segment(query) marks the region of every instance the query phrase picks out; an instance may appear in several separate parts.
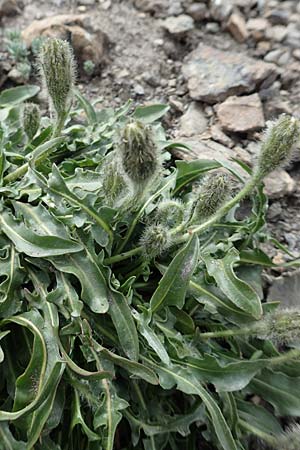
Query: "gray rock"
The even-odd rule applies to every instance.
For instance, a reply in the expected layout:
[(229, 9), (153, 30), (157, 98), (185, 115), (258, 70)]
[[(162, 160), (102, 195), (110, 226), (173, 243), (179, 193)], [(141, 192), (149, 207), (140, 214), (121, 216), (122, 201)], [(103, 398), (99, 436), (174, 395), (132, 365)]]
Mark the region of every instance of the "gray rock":
[(249, 164), (250, 160), (248, 152), (238, 147), (231, 149), (214, 141), (210, 139), (195, 139), (195, 137), (190, 138), (180, 138), (180, 142), (186, 144), (190, 149), (180, 148), (173, 148), (172, 153), (178, 158), (183, 159), (188, 161), (200, 159), (215, 160), (219, 160), (228, 161), (238, 172), (242, 174), (242, 170), (240, 166), (236, 163), (232, 162), (232, 158), (236, 158), (241, 160), (247, 164)]
[(277, 10), (276, 9), (269, 11), (266, 15), (267, 18), (272, 24), (277, 25), (287, 25), (289, 21), (289, 17), (290, 15), (288, 11), (284, 10)]
[(220, 27), (218, 23), (214, 22), (209, 22), (206, 24), (206, 28), (207, 32), (214, 34), (215, 34), (219, 33), (220, 29)]
[(295, 191), (296, 187), (296, 183), (292, 177), (285, 170), (280, 168), (274, 171), (264, 179), (265, 191), (269, 198), (274, 199), (280, 198), (291, 194)]
[(203, 3), (193, 3), (187, 7), (186, 13), (192, 17), (195, 21), (201, 21), (208, 18), (209, 16), (209, 11), (207, 5), (206, 5)]
[(206, 130), (207, 126), (207, 120), (203, 111), (200, 105), (193, 101), (189, 106), (187, 110), (180, 120), (180, 124), (179, 135), (182, 136), (189, 137), (201, 134)]
[(289, 24), (287, 28), (287, 35), (285, 41), (286, 44), (293, 48), (299, 48), (300, 36), (300, 30), (296, 27), (298, 27), (298, 24)]
[(281, 276), (274, 280), (269, 292), (267, 299), (269, 302), (274, 301), (280, 301), (280, 308), (296, 307), (300, 307), (300, 270), (291, 273), (287, 273), (285, 276)]
[(190, 95), (192, 99), (202, 101), (213, 104), (219, 101), (224, 101), (229, 95), (237, 95), (252, 92), (264, 83), (264, 88), (272, 83), (277, 76), (277, 69), (275, 65), (252, 59), (240, 53), (222, 51), (200, 43), (197, 48), (188, 55), (185, 59), (182, 69), (184, 77), (187, 78)]
[(275, 25), (277, 26), (270, 27), (267, 29), (266, 30), (266, 38), (276, 42), (282, 42), (286, 36), (287, 34), (287, 29), (285, 26), (281, 25)]
[(237, 42), (242, 43), (246, 41), (249, 35), (247, 27), (246, 22), (243, 16), (237, 13), (233, 13), (229, 18), (227, 25), (227, 28)]
[(192, 17), (188, 15), (184, 14), (181, 14), (183, 15), (169, 17), (163, 21), (163, 26), (170, 34), (175, 35), (181, 35), (193, 29), (194, 27), (194, 21)]
[(267, 54), (264, 58), (265, 61), (268, 62), (276, 63), (278, 65), (284, 65), (289, 61), (290, 57), (290, 51), (281, 48), (273, 50)]
[(222, 128), (227, 131), (236, 132), (241, 132), (243, 133), (258, 130), (264, 127), (265, 123), (264, 115), (261, 101), (258, 93), (246, 96), (239, 97), (233, 96), (228, 98), (221, 104), (217, 108), (217, 115)]
[(293, 55), (295, 59), (300, 60), (300, 47), (299, 49), (296, 49), (293, 51)]
[(17, 14), (21, 12), (21, 10), (23, 7), (23, 2), (20, 0), (0, 0), (0, 19), (5, 16), (12, 16)]
[(214, 20), (222, 22), (226, 21), (232, 12), (233, 10), (233, 3), (229, 0), (211, 0), (210, 2), (210, 6), (211, 18)]
[(270, 24), (267, 19), (266, 19), (262, 17), (258, 17), (258, 18), (249, 19), (247, 23), (247, 28), (251, 35), (256, 41), (260, 41), (264, 39), (265, 37), (266, 30), (270, 27)]

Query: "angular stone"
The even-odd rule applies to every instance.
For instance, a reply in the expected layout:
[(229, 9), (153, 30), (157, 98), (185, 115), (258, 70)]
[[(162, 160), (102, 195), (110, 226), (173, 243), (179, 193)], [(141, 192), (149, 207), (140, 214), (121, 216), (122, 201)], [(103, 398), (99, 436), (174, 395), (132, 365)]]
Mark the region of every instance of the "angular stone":
[(22, 36), (28, 47), (30, 47), (32, 40), (42, 35), (46, 35), (48, 37), (51, 30), (59, 29), (64, 26), (73, 25), (77, 25), (82, 26), (82, 21), (85, 16), (80, 14), (63, 14), (61, 15), (52, 16), (41, 20), (35, 20), (22, 32)]
[(21, 12), (21, 10), (23, 7), (23, 2), (20, 0), (19, 1), (15, 0), (0, 0), (0, 18), (6, 16), (12, 16), (17, 14)]
[(239, 164), (231, 162), (233, 157), (239, 159), (247, 164), (250, 164), (250, 158), (248, 152), (243, 149), (238, 147), (233, 149), (231, 149), (214, 141), (210, 139), (197, 139), (193, 138), (180, 138), (180, 142), (186, 144), (190, 149), (180, 148), (173, 148), (172, 153), (175, 157), (189, 161), (200, 159), (229, 161), (233, 165), (238, 172), (242, 173), (242, 170)]
[(217, 107), (217, 115), (223, 130), (234, 132), (248, 132), (258, 130), (264, 127), (265, 123), (262, 105), (260, 98), (258, 94), (254, 94), (246, 96), (238, 97), (234, 96), (230, 97)]
[(280, 168), (274, 171), (264, 179), (265, 191), (269, 198), (274, 199), (280, 198), (291, 194), (295, 191), (296, 187), (296, 183), (290, 175), (285, 170)]
[(216, 20), (220, 22), (227, 20), (232, 11), (234, 6), (232, 1), (230, 0), (211, 0), (210, 3), (210, 10), (212, 19)]
[(103, 62), (107, 45), (107, 38), (105, 34), (99, 30), (92, 33), (89, 33), (84, 27), (84, 23), (85, 15), (64, 14), (50, 17), (42, 20), (38, 20), (34, 21), (22, 32), (22, 36), (28, 47), (31, 45), (33, 39), (39, 36), (52, 37), (60, 38), (69, 40), (73, 46), (76, 58), (79, 63), (89, 60), (93, 61), (96, 67), (100, 65)]
[(257, 41), (263, 40), (265, 36), (266, 31), (270, 26), (270, 24), (267, 19), (261, 17), (259, 18), (255, 18), (248, 20), (247, 24), (247, 28), (253, 38)]
[(201, 21), (208, 18), (209, 16), (209, 11), (207, 5), (206, 5), (203, 3), (193, 3), (187, 7), (187, 14), (191, 16), (195, 21)]
[(182, 15), (170, 17), (164, 20), (163, 25), (164, 28), (171, 34), (176, 35), (180, 35), (189, 31), (193, 29), (194, 27), (194, 21), (192, 17), (188, 15), (184, 14), (182, 14)]
[(202, 109), (196, 102), (192, 102), (189, 106), (188, 110), (185, 113), (180, 120), (180, 124), (179, 135), (182, 136), (189, 137), (201, 134), (206, 130), (207, 126), (207, 121), (204, 113)]
[(300, 289), (300, 270), (291, 273), (287, 273), (285, 276), (281, 276), (275, 279), (269, 291), (267, 299), (268, 302), (275, 301), (280, 301), (280, 308), (299, 307), (300, 305), (300, 299), (299, 295)]
[(230, 17), (227, 24), (227, 28), (237, 42), (242, 43), (246, 41), (249, 35), (244, 17), (242, 15), (235, 13), (233, 13)]
[(275, 65), (255, 60), (240, 53), (219, 50), (201, 43), (200, 43), (197, 48), (188, 55), (185, 59), (182, 69), (184, 77), (187, 78), (190, 95), (192, 99), (202, 101), (213, 104), (224, 100), (231, 95), (238, 95), (251, 92), (264, 83), (264, 87), (270, 85), (277, 76), (277, 69)]

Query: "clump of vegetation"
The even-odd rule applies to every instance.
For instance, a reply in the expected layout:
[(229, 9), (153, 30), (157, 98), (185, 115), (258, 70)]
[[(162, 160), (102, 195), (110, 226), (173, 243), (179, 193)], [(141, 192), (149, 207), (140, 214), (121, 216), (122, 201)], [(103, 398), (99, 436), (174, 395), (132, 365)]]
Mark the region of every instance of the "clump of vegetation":
[[(299, 311), (279, 311), (277, 303), (265, 303), (261, 287), (261, 268), (276, 266), (260, 248), (260, 243), (268, 238), (265, 227), (266, 198), (263, 192), (263, 177), (289, 158), (299, 135), (299, 122), (286, 115), (273, 122), (265, 138), (253, 172), (242, 163), (234, 166), (203, 160), (170, 164), (168, 150), (177, 144), (168, 141), (159, 121), (168, 108), (165, 104), (133, 108), (129, 103), (116, 110), (98, 110), (76, 90), (72, 50), (66, 42), (49, 39), (41, 48), (40, 61), (45, 90), (48, 94), (50, 116), (40, 117), (38, 106), (26, 102), (39, 92), (38, 86), (22, 86), (2, 92), (0, 102), (2, 123), (0, 131), (1, 229), (0, 271), (0, 449), (55, 450), (166, 450), (206, 448), (225, 450), (250, 450), (249, 438), (254, 435), (275, 448), (298, 448), (299, 432), (297, 425), (284, 431), (280, 416), (298, 417), (300, 413)], [(235, 210), (245, 197), (252, 200), (252, 212), (242, 220), (236, 219)], [(237, 178), (244, 186), (234, 195), (231, 188), (231, 178)], [(300, 264), (290, 260), (287, 265)]]
[(85, 62), (84, 60), (83, 67), (84, 71), (88, 76), (92, 76), (94, 74), (95, 68), (95, 63), (91, 60), (86, 60)]

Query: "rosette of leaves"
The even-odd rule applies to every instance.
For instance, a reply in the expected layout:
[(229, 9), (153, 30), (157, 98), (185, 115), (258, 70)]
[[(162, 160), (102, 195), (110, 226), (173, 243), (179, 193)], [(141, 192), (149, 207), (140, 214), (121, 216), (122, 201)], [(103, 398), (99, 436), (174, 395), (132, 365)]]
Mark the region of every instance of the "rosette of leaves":
[[(162, 165), (176, 143), (167, 142), (160, 120), (169, 107), (162, 105), (132, 108), (129, 103), (118, 109), (97, 109), (73, 88), (72, 106), (59, 133), (53, 133), (56, 124), (46, 115), (30, 143), (22, 127), (21, 104), (36, 96), (39, 87), (22, 86), (1, 92), (0, 167), (1, 193), (0, 229), (0, 450), (162, 450), (191, 449), (250, 450), (253, 435), (271, 445), (284, 435), (281, 418), (300, 416), (300, 369), (297, 328), (283, 313), (292, 330), (285, 339), (282, 315), (272, 315), (278, 305), (265, 302), (261, 285), (261, 268), (276, 266), (258, 246), (267, 237), (265, 229), (267, 202), (260, 177), (242, 164), (221, 166), (219, 162), (201, 160)], [(120, 129), (136, 120), (151, 128), (160, 169), (138, 198), (128, 186), (119, 157)], [(196, 224), (193, 214), (197, 201), (206, 197), (195, 198), (193, 184), (219, 174), (220, 168), (243, 183), (241, 190), (227, 198)], [(243, 219), (236, 219), (235, 210), (245, 197), (252, 201), (252, 211)], [(185, 209), (183, 215), (174, 214), (174, 206)], [(273, 326), (273, 318), (280, 317), (277, 327)], [(264, 324), (272, 325), (269, 333), (264, 329)], [(165, 205), (173, 206), (168, 216)], [(280, 332), (281, 340), (272, 339)], [(286, 265), (300, 264), (291, 260)], [(110, 178), (104, 177), (107, 167)]]

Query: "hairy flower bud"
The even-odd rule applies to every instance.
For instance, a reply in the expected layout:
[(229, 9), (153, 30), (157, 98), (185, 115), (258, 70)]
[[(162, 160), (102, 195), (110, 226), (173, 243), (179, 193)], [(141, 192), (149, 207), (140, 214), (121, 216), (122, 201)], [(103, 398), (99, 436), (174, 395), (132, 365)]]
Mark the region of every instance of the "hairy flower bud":
[(289, 161), (292, 155), (294, 145), (299, 138), (300, 132), (299, 122), (293, 117), (286, 115), (282, 115), (275, 121), (269, 123), (261, 148), (258, 158), (255, 173), (256, 177), (261, 179), (277, 168)]
[(43, 79), (54, 109), (59, 117), (63, 115), (70, 109), (72, 98), (72, 90), (75, 79), (75, 70), (73, 52), (71, 47), (68, 42), (60, 39), (49, 39), (44, 42), (41, 48), (40, 59), (40, 63)]
[(181, 201), (177, 200), (164, 200), (158, 204), (158, 206), (155, 212), (155, 222), (162, 224), (169, 228), (173, 228), (178, 226), (184, 221), (185, 215), (185, 205)]
[(261, 321), (254, 325), (254, 334), (261, 339), (269, 339), (277, 343), (288, 343), (300, 338), (300, 310), (295, 308), (291, 309), (279, 310), (267, 314)]
[(230, 192), (230, 185), (228, 177), (224, 174), (211, 174), (206, 176), (196, 192), (198, 196), (194, 206), (194, 210), (192, 218), (192, 222), (200, 222), (210, 216), (214, 214), (223, 204), (229, 196)]
[(124, 128), (121, 133), (121, 140), (119, 148), (122, 165), (125, 173), (132, 182), (138, 187), (143, 186), (157, 173), (158, 165), (158, 152), (151, 128), (138, 121), (130, 121)]
[(167, 228), (160, 224), (156, 224), (154, 225), (150, 225), (146, 227), (142, 236), (140, 240), (140, 245), (143, 247), (145, 256), (148, 258), (153, 258), (160, 255), (166, 251), (171, 245), (171, 237), (170, 232)]
[(124, 179), (121, 173), (119, 166), (119, 162), (115, 156), (114, 152), (112, 152), (106, 157), (99, 174), (102, 180), (102, 193), (105, 199), (105, 203), (109, 206), (113, 206), (120, 196), (122, 194), (126, 193), (127, 187)]
[(33, 103), (25, 103), (23, 109), (22, 121), (24, 130), (30, 141), (34, 137), (38, 130), (40, 125), (40, 119), (41, 119), (39, 106)]
[(275, 446), (274, 445), (274, 450), (299, 450), (300, 448), (300, 425), (298, 424), (294, 424), (285, 432), (278, 436), (276, 436), (277, 442)]

